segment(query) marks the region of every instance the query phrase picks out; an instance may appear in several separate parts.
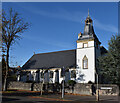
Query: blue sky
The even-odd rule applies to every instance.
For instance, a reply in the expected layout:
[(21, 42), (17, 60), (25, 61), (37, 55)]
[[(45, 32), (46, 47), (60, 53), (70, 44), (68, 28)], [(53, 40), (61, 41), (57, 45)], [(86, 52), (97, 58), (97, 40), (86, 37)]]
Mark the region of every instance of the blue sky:
[(85, 20), (88, 14), (88, 7), (90, 12), (90, 16), (93, 20), (94, 31), (101, 42), (102, 44), (100, 45), (106, 46), (104, 47), (108, 48), (108, 41), (114, 33), (115, 35), (118, 31), (118, 3), (116, 2), (95, 2), (65, 2), (56, 2), (58, 3), (52, 2), (25, 2), (19, 3), (21, 2), (15, 2), (17, 3), (11, 2), (8, 3), (6, 2), (2, 3), (2, 8), (8, 13), (9, 9), (12, 8), (20, 14), (20, 16), (24, 18), (24, 21), (28, 22), (31, 24), (28, 30), (21, 35), (22, 39), (16, 44), (11, 47), (10, 56), (10, 66), (16, 66), (20, 65), (21, 66), (32, 56), (34, 52), (37, 53), (41, 53), (57, 51), (75, 49), (76, 47), (76, 42), (78, 34), (78, 33), (83, 32), (85, 23)]

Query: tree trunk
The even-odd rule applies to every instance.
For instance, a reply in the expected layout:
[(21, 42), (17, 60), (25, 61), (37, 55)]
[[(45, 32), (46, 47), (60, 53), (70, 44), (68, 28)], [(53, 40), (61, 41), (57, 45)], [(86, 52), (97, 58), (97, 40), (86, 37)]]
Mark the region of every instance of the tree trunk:
[(6, 91), (7, 89), (7, 79), (9, 66), (9, 45), (7, 48), (6, 61), (6, 70), (5, 74), (4, 83), (3, 91)]

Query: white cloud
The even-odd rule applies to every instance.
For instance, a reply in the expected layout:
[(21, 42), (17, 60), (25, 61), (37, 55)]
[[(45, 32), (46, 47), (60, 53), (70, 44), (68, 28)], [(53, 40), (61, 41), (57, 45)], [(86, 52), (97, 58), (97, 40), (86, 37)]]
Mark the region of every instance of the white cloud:
[(72, 45), (73, 47), (72, 43), (65, 42), (57, 40), (54, 40), (53, 42), (52, 38), (47, 38), (41, 37), (43, 38), (37, 37), (37, 34), (35, 37), (29, 36), (24, 35), (24, 38), (34, 42), (37, 42), (43, 44), (47, 44), (49, 46), (50, 45), (51, 46), (55, 46), (56, 47), (68, 49), (69, 48), (73, 48)]
[[(62, 9), (60, 9), (56, 12), (51, 12), (39, 10), (39, 11), (36, 10), (32, 11), (32, 12), (40, 15), (49, 17), (53, 18), (57, 18), (71, 21), (80, 23), (84, 24), (84, 19), (86, 18), (87, 14), (88, 13), (79, 12), (81, 11), (71, 12), (73, 11), (70, 12), (66, 10)], [(111, 24), (105, 24), (99, 21), (100, 20), (93, 19), (94, 23), (94, 24), (98, 29), (103, 30), (109, 32), (114, 32), (114, 33), (118, 32), (118, 28), (115, 26)]]
[(94, 25), (98, 28), (105, 31), (109, 32), (116, 33), (118, 32), (118, 28), (113, 25), (109, 24), (105, 24), (97, 20), (94, 20)]
[(72, 11), (70, 12), (64, 9), (57, 9), (56, 12), (51, 11), (47, 12), (49, 11), (38, 10), (35, 8), (31, 10), (27, 9), (29, 8), (23, 8), (30, 11), (28, 12), (30, 12), (43, 16), (54, 18), (63, 19), (71, 21), (78, 22), (80, 23), (81, 21), (79, 20), (83, 20), (86, 16), (84, 16), (88, 14), (86, 13), (84, 13), (79, 11), (73, 12)]
[[(36, 10), (38, 9), (34, 7), (32, 10), (28, 8), (24, 7), (24, 9), (28, 10), (29, 12), (34, 13), (38, 15), (49, 17), (54, 18), (62, 19), (70, 21), (84, 24), (84, 21), (87, 15), (87, 11), (86, 13), (79, 11), (68, 11), (64, 9), (58, 8), (57, 7), (56, 12), (54, 11), (55, 12), (51, 11), (47, 12), (49, 11), (40, 10)], [(118, 32), (118, 28), (115, 26), (111, 24), (106, 24), (97, 19), (94, 19), (94, 17), (93, 17), (94, 25), (95, 27), (103, 31), (112, 32), (113, 33), (117, 33)]]

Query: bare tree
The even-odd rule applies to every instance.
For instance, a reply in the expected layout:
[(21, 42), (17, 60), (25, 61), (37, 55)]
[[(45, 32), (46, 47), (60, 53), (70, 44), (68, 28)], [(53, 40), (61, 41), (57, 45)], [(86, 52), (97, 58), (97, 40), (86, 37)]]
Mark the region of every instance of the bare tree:
[(3, 45), (6, 49), (6, 70), (4, 82), (4, 86), (3, 90), (5, 91), (6, 89), (6, 85), (9, 66), (9, 51), (11, 46), (15, 43), (16, 43), (16, 41), (21, 39), (20, 35), (26, 30), (28, 29), (29, 24), (26, 22), (24, 22), (23, 18), (20, 18), (19, 14), (16, 12), (12, 10), (12, 7), (7, 15), (3, 9), (2, 16), (2, 37)]

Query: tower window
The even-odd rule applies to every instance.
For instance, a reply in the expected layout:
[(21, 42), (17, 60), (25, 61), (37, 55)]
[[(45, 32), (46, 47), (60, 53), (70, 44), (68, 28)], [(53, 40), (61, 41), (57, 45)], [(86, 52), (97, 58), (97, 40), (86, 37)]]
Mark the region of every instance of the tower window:
[(86, 54), (83, 59), (83, 69), (88, 69), (88, 57), (87, 59)]
[(88, 44), (87, 43), (83, 43), (83, 48), (89, 47), (88, 46)]

